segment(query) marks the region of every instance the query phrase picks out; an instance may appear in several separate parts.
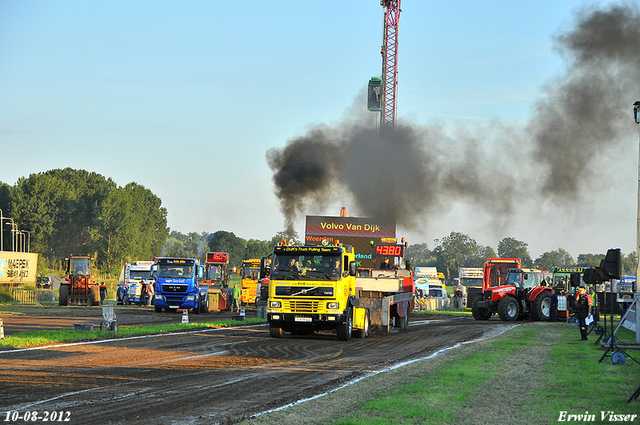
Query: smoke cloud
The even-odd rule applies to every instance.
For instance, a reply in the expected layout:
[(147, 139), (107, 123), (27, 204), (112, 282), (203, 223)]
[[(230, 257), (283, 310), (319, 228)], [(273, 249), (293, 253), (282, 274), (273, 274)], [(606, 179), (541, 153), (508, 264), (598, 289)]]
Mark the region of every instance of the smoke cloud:
[(339, 201), (361, 216), (391, 218), (404, 228), (415, 229), (432, 214), (443, 214), (455, 203), (472, 204), (490, 216), (493, 225), (506, 224), (515, 208), (526, 198), (549, 199), (569, 205), (580, 201), (590, 189), (594, 172), (606, 166), (606, 157), (634, 130), (630, 115), (630, 107), (639, 95), (640, 67), (640, 16), (637, 6), (621, 4), (602, 9), (582, 9), (576, 16), (575, 27), (556, 37), (556, 49), (568, 62), (566, 73), (544, 87), (548, 101), (537, 104), (528, 123), (519, 126), (495, 120), (489, 124), (447, 128), (416, 125), (399, 120), (392, 130), (379, 132), (372, 123), (371, 114), (364, 111), (334, 126), (321, 125), (311, 128), (305, 135), (288, 140), (283, 148), (270, 148), (266, 155), (289, 234), (293, 234), (293, 221), (310, 208), (321, 210)]

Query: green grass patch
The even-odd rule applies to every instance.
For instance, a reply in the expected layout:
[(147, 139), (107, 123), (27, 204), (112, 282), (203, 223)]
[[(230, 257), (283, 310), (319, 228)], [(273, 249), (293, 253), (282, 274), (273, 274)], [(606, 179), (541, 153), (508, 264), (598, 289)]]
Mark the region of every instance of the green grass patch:
[[(0, 341), (0, 347), (11, 348), (22, 348), (68, 342), (89, 341), (117, 337), (122, 337), (138, 335), (182, 331), (210, 328), (231, 327), (240, 323), (237, 321), (219, 321), (215, 322), (197, 322), (185, 324), (180, 323), (160, 325), (144, 326), (120, 327), (117, 333), (98, 330), (94, 327), (94, 332), (88, 332), (72, 330), (65, 330), (29, 331), (17, 333), (16, 335), (8, 336)], [(249, 318), (241, 322), (244, 324), (265, 323), (265, 319)]]
[[(454, 424), (477, 423), (507, 424), (518, 423), (557, 423), (561, 414), (595, 414), (595, 420), (588, 423), (601, 423), (601, 412), (613, 411), (619, 414), (633, 414), (639, 412), (639, 399), (629, 405), (626, 401), (640, 383), (640, 366), (629, 357), (624, 365), (613, 365), (609, 356), (599, 363), (605, 351), (599, 344), (593, 345), (597, 338), (593, 332), (587, 342), (579, 341), (578, 327), (565, 323), (538, 323), (520, 325), (502, 336), (463, 356), (449, 362), (421, 378), (392, 389), (382, 396), (373, 394), (351, 409), (352, 414), (331, 423), (338, 425), (419, 424)], [(635, 340), (635, 334), (621, 328), (615, 336)], [(640, 362), (640, 350), (626, 350), (634, 358)]]

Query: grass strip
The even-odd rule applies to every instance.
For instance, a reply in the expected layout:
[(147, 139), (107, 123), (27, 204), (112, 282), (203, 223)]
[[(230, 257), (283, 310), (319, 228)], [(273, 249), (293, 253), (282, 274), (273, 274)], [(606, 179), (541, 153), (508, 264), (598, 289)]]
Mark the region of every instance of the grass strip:
[[(118, 332), (96, 330), (90, 332), (71, 330), (58, 330), (30, 331), (20, 332), (14, 335), (8, 336), (0, 340), (0, 347), (11, 348), (22, 348), (45, 345), (55, 343), (87, 341), (118, 337), (123, 337), (136, 335), (200, 329), (229, 327), (239, 325), (238, 321), (229, 320), (228, 321), (181, 323), (159, 325), (143, 326), (119, 327)], [(251, 318), (247, 318), (242, 323), (247, 324), (260, 323), (264, 323), (265, 319)]]
[[(609, 357), (599, 362), (605, 351), (600, 345), (593, 345), (598, 336), (591, 334), (588, 342), (580, 341), (577, 326), (566, 323), (550, 323), (536, 322), (522, 324), (500, 336), (466, 345), (431, 359), (416, 362), (399, 369), (369, 377), (357, 383), (317, 399), (252, 419), (247, 423), (264, 425), (313, 424), (354, 425), (383, 424), (493, 424), (497, 425), (557, 423), (562, 415), (595, 415), (588, 421), (571, 420), (578, 423), (611, 423), (606, 419), (602, 421), (601, 412), (632, 415), (640, 411), (640, 400), (630, 403), (625, 402), (640, 384), (640, 365), (628, 358), (624, 365), (613, 365)], [(634, 334), (621, 328), (616, 337), (634, 341)], [(627, 349), (628, 354), (640, 361), (640, 351)], [(634, 423), (640, 422), (637, 416)]]

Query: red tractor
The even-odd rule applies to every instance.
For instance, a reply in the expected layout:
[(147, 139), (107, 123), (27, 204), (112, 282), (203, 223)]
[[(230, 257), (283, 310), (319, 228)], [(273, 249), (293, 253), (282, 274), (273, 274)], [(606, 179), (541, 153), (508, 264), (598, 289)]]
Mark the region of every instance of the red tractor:
[(100, 299), (100, 292), (99, 285), (93, 280), (97, 277), (91, 274), (91, 264), (92, 258), (89, 256), (76, 256), (72, 255), (69, 258), (65, 258), (66, 268), (66, 274), (63, 280), (60, 284), (59, 295), (59, 306), (78, 305), (84, 305), (95, 306), (99, 305)]
[(539, 270), (533, 269), (512, 268), (506, 270), (505, 280), (497, 286), (484, 286), (483, 294), (475, 299), (472, 306), (473, 317), (477, 320), (489, 320), (493, 313), (497, 313), (502, 321), (512, 321), (519, 318), (530, 317), (534, 320), (548, 321), (551, 302), (552, 288), (547, 286), (541, 286), (543, 276)]

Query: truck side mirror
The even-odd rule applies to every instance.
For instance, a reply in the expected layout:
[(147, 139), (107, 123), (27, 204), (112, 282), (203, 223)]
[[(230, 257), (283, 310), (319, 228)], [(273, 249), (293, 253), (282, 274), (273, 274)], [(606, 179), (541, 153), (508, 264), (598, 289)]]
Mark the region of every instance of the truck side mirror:
[(349, 264), (349, 275), (352, 276), (356, 276), (357, 272), (357, 264), (355, 261), (351, 261)]
[(263, 279), (266, 277), (267, 273), (267, 258), (265, 257), (261, 257), (260, 264), (259, 279)]

